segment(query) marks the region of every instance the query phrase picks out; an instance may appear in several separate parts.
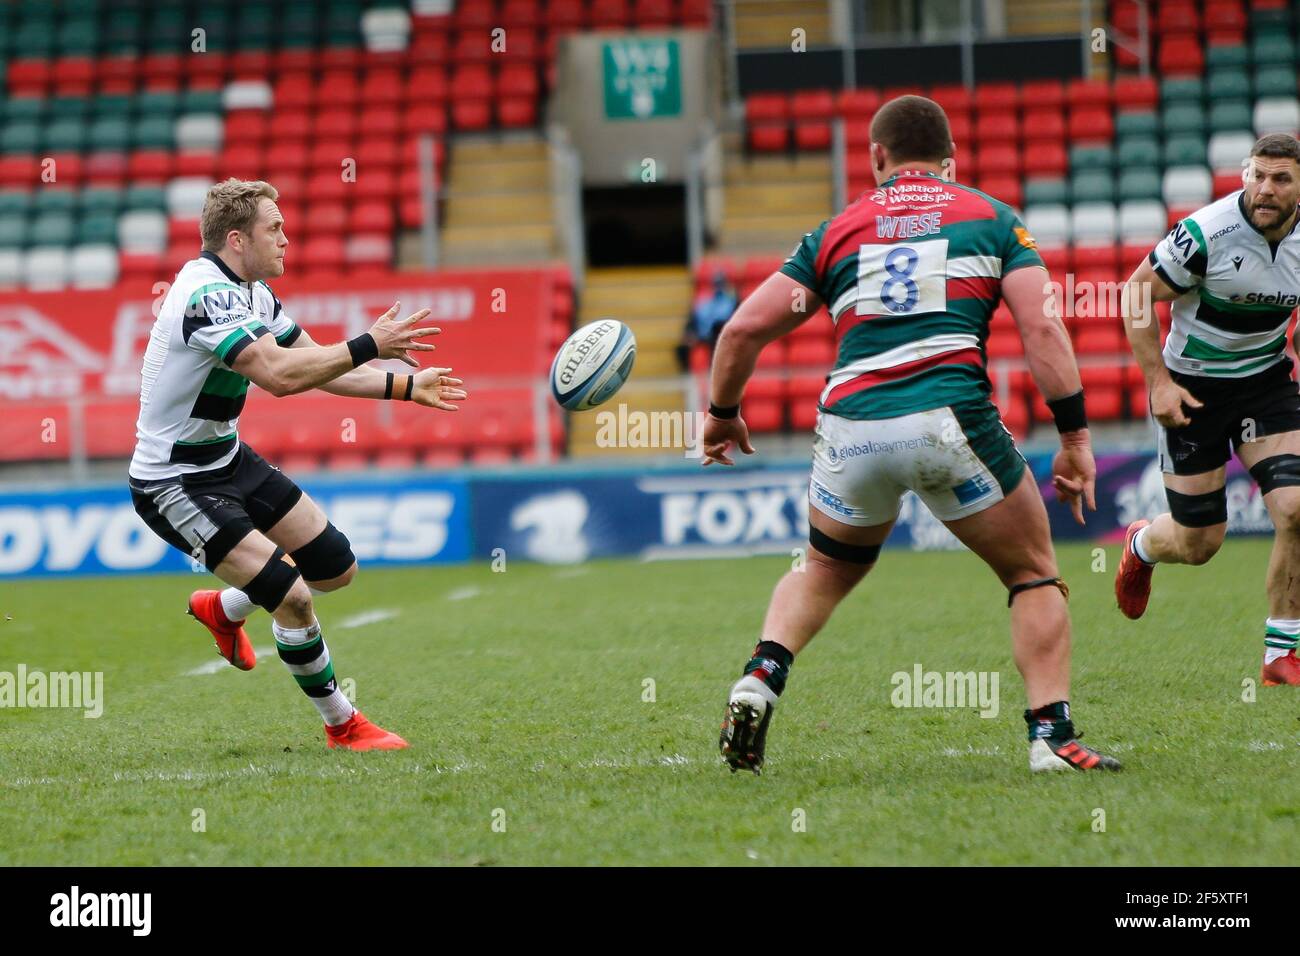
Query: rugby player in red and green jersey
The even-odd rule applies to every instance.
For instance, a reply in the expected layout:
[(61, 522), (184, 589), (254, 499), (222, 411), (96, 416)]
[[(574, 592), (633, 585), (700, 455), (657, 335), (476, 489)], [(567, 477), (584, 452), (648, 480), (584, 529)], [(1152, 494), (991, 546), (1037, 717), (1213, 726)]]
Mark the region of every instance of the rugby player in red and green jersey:
[[(1050, 297), (1049, 278), (1032, 238), (1008, 205), (945, 177), (955, 150), (945, 112), (930, 99), (904, 95), (884, 105), (871, 122), (871, 155), (877, 186), (803, 239), (783, 265), (740, 306), (719, 339), (711, 376), (710, 413), (701, 437), (706, 461), (730, 465), (729, 446), (753, 453), (739, 406), (762, 347), (806, 321), (824, 302), (834, 322), (839, 354), (820, 398), (810, 484), (810, 544), (806, 565), (785, 575), (775, 589), (753, 657), (730, 693), (719, 744), (730, 768), (760, 771), (775, 703), (783, 690), (794, 658), (824, 625), (832, 612), (872, 567), (899, 513), (901, 495), (911, 489), (960, 540), (987, 563), (1006, 588), (1015, 661), (1026, 684), (1030, 770), (1119, 769), (1118, 760), (1078, 743), (1069, 708), (1070, 626), (1066, 586), (1057, 569), (1047, 515), (1037, 484), (992, 403), (983, 347), (999, 296), (1007, 301), (1022, 337), (1031, 373), (1054, 414), (1062, 445), (1052, 465), (1055, 492), (1082, 524), (1084, 505), (1094, 510), (1095, 470), (1078, 370), (1068, 336)], [(936, 584), (916, 582), (917, 601), (931, 605)]]

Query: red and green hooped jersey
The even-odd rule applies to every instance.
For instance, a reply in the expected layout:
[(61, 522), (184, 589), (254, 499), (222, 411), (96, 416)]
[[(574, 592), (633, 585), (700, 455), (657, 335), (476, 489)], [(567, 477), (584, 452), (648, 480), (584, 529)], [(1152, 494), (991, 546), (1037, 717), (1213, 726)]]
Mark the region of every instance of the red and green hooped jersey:
[(816, 293), (827, 305), (835, 326), (838, 355), (820, 399), (820, 409), (850, 419), (887, 418), (989, 397), (991, 389), (985, 368), (989, 320), (1000, 299), (1001, 278), (1019, 267), (1044, 265), (1032, 238), (1011, 207), (971, 187), (945, 181), (933, 173), (911, 170), (899, 173), (805, 236), (779, 270)]

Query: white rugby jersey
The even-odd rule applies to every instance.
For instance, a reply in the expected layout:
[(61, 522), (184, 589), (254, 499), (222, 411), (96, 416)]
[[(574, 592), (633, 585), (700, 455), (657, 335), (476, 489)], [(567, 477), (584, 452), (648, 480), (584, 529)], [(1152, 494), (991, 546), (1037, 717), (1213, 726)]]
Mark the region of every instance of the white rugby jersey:
[(128, 475), (139, 480), (156, 480), (220, 468), (230, 463), (239, 448), (236, 424), (245, 401), (249, 380), (230, 369), (238, 355), (261, 335), (274, 335), (281, 346), (289, 347), (300, 335), (297, 325), (285, 314), (278, 299), (264, 282), (245, 283), (213, 253), (205, 252), (182, 267), (165, 298), (151, 332), (143, 363), (137, 442)]
[(1157, 275), (1181, 295), (1171, 305), (1171, 329), (1163, 349), (1164, 362), (1171, 370), (1192, 375), (1238, 378), (1254, 374), (1282, 360), (1291, 313), (1300, 303), (1300, 234), (1296, 228), (1272, 246), (1245, 215), (1243, 189), (1202, 208), (1179, 222), (1148, 256)]

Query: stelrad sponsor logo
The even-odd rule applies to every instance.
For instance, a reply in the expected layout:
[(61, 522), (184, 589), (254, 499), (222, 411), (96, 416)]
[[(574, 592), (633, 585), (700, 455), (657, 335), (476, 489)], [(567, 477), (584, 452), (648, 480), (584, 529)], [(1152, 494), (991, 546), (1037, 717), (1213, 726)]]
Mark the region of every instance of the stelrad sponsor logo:
[(89, 927), (93, 928), (116, 927), (130, 928), (134, 936), (148, 936), (151, 931), (151, 917), (152, 901), (150, 893), (84, 893), (74, 884), (67, 893), (56, 893), (51, 898), (50, 926), (68, 928)]
[(1261, 304), (1276, 305), (1294, 309), (1300, 302), (1300, 295), (1280, 291), (1275, 292), (1251, 292), (1244, 295), (1243, 301), (1249, 304)]

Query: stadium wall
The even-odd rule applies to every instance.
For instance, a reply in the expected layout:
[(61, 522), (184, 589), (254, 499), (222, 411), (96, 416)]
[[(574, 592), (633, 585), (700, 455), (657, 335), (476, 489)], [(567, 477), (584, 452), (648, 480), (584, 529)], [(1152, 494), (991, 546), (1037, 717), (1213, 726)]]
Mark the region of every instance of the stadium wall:
[[(349, 536), (359, 560), (366, 566), (443, 564), (499, 558), (564, 564), (609, 557), (674, 559), (787, 553), (806, 546), (807, 463), (787, 462), (723, 472), (702, 472), (696, 462), (653, 468), (627, 466), (596, 471), (571, 466), (521, 471), (460, 471), (442, 476), (419, 471), (305, 476), (301, 484)], [(202, 571), (154, 536), (134, 513), (124, 481), (121, 485), (0, 491), (0, 582), (33, 577)], [(1030, 456), (1030, 465), (1047, 502), (1055, 539), (1115, 542), (1129, 521), (1165, 510), (1163, 486), (1153, 455), (1124, 453), (1098, 455), (1097, 513), (1089, 515), (1087, 528), (1079, 528), (1051, 494), (1049, 454)], [(1235, 459), (1228, 471), (1229, 531), (1234, 534), (1267, 534), (1272, 528), (1257, 488)], [(908, 495), (887, 546), (931, 550), (960, 546), (913, 496)]]

